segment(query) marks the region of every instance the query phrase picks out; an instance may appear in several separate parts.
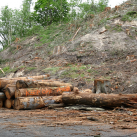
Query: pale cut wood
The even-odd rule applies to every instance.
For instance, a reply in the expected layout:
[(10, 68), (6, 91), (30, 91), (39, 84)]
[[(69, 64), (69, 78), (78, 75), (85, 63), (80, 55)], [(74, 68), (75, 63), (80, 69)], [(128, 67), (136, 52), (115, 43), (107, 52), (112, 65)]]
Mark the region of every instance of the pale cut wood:
[(15, 94), (15, 98), (21, 97), (34, 96), (56, 96), (60, 95), (64, 92), (69, 92), (73, 91), (73, 88), (69, 86), (65, 87), (52, 87), (38, 88), (30, 88), (20, 89), (16, 89)]
[(17, 80), (4, 79), (0, 79), (0, 89), (4, 88), (7, 84), (15, 85), (17, 81)]
[(53, 96), (55, 97), (51, 96), (44, 96), (40, 97), (20, 97), (15, 99), (14, 102), (14, 109), (20, 110), (21, 109), (36, 109), (45, 107), (51, 105), (49, 104), (61, 103), (62, 101), (62, 97), (60, 96)]
[(16, 86), (11, 86), (13, 87), (8, 87), (4, 89), (5, 93), (5, 94), (8, 99), (15, 98), (15, 94)]
[(54, 81), (40, 80), (19, 80), (16, 82), (16, 86), (18, 89), (23, 88), (33, 88), (48, 87), (57, 87), (64, 86), (68, 86), (72, 87), (73, 86), (69, 83), (63, 83), (58, 81)]
[(10, 99), (7, 99), (5, 102), (5, 107), (10, 109), (12, 106), (12, 101), (14, 100)]
[(77, 94), (71, 93), (63, 93), (62, 96), (62, 102), (65, 104), (80, 104), (89, 105), (93, 107), (107, 107), (109, 108), (114, 107), (118, 107), (123, 106), (137, 108), (137, 94), (101, 94), (85, 93), (81, 93)]

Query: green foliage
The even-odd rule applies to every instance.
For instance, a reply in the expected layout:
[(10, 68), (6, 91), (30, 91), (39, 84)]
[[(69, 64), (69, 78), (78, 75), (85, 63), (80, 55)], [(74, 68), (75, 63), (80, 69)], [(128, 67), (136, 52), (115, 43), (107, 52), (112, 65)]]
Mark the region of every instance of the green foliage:
[(5, 7), (1, 9), (0, 20), (0, 35), (1, 39), (0, 40), (0, 44), (4, 45), (2, 46), (9, 45), (11, 42), (11, 30), (12, 18), (13, 14), (12, 16), (12, 11), (9, 7), (8, 9), (8, 6), (5, 6)]
[(35, 4), (35, 8), (34, 6), (35, 11), (33, 15), (35, 20), (43, 26), (46, 26), (54, 22), (62, 21), (66, 20), (67, 15), (69, 11), (69, 9), (68, 4), (66, 0), (57, 0), (59, 1), (53, 0), (38, 0)]
[(31, 71), (37, 68), (35, 67), (27, 67), (26, 69), (29, 71)]
[(43, 70), (43, 71), (47, 73), (54, 74), (61, 68), (59, 67), (50, 67)]
[(133, 11), (129, 11), (131, 12), (128, 12), (124, 15), (122, 16), (121, 20), (124, 21), (131, 21), (135, 18), (137, 18), (137, 12)]

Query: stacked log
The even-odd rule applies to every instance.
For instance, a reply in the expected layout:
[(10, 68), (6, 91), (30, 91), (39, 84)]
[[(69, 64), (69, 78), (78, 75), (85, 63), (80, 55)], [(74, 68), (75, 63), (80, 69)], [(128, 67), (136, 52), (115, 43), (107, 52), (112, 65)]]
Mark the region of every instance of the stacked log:
[(73, 86), (69, 83), (63, 83), (58, 81), (46, 80), (44, 79), (47, 79), (48, 75), (44, 75), (40, 76), (22, 77), (9, 79), (5, 78), (1, 78), (0, 81), (0, 89), (2, 92), (0, 95), (0, 102), (2, 108), (3, 102), (4, 101), (5, 101), (4, 104), (6, 108), (10, 108), (12, 107), (15, 109), (33, 109), (40, 108), (53, 104), (61, 103), (62, 101), (60, 98), (60, 94), (61, 96), (63, 92), (72, 92), (73, 90)]

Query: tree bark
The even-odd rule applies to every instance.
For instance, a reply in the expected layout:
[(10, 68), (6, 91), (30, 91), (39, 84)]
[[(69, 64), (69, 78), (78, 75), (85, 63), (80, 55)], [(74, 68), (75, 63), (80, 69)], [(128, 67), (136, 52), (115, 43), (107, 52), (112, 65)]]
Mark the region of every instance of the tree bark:
[(0, 100), (0, 108), (4, 107), (3, 106), (3, 102), (4, 101)]
[(7, 108), (11, 108), (12, 106), (12, 101), (14, 100), (10, 99), (7, 99), (5, 102), (5, 107)]
[(21, 97), (34, 96), (56, 96), (60, 95), (64, 92), (70, 92), (74, 89), (73, 88), (69, 86), (67, 87), (53, 87), (39, 88), (32, 88), (18, 89), (15, 91), (15, 98)]
[(62, 102), (62, 97), (60, 96), (53, 96), (55, 97), (51, 96), (44, 96), (40, 97), (20, 97), (14, 100), (14, 109), (20, 110), (21, 109), (35, 109), (42, 108), (51, 104), (60, 103)]
[(95, 79), (94, 82), (94, 93), (98, 94), (101, 93), (107, 93), (105, 94), (110, 93), (111, 93), (111, 84), (109, 80)]
[(4, 101), (5, 99), (6, 101), (6, 97), (4, 93), (2, 92), (0, 92), (0, 100)]
[(68, 86), (72, 87), (73, 86), (69, 83), (62, 83), (58, 81), (54, 81), (42, 80), (19, 80), (16, 82), (16, 86), (18, 89), (23, 88), (33, 88), (48, 87), (57, 87), (64, 86)]
[(12, 87), (8, 87), (4, 89), (5, 93), (5, 94), (8, 99), (15, 98), (15, 94), (16, 86), (10, 86)]
[(137, 94), (120, 94), (122, 95), (118, 94), (103, 94), (83, 93), (76, 94), (70, 93), (63, 93), (62, 96), (62, 102), (65, 104), (80, 104), (89, 105), (93, 107), (106, 107), (110, 108), (124, 106), (130, 107), (137, 108)]

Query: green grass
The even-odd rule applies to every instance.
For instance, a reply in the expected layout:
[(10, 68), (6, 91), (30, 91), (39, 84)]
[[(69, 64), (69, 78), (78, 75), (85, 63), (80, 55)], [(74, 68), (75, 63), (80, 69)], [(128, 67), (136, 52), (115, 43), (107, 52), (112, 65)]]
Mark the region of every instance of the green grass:
[(46, 73), (54, 74), (61, 68), (59, 67), (48, 67), (50, 68), (45, 68), (43, 71)]
[(37, 68), (35, 67), (27, 67), (26, 70), (31, 71)]
[(129, 22), (133, 20), (135, 18), (137, 18), (137, 12), (135, 11), (131, 11), (129, 12), (128, 12), (124, 15), (122, 16), (121, 20), (124, 21), (129, 21)]

